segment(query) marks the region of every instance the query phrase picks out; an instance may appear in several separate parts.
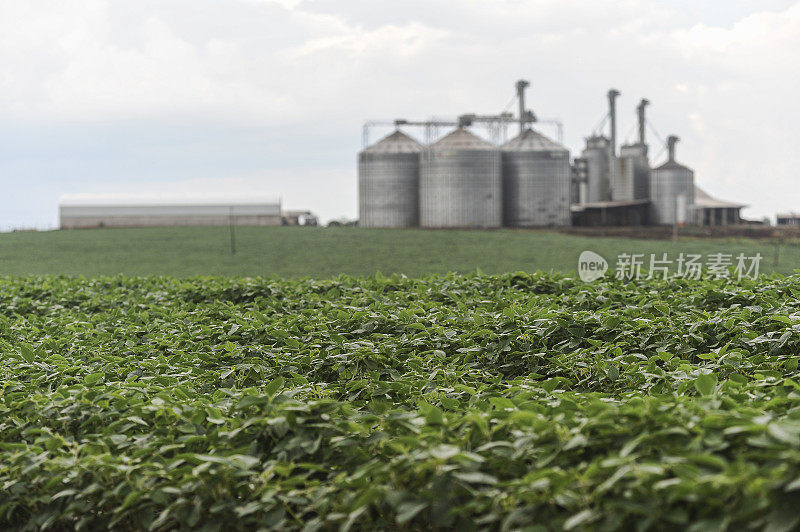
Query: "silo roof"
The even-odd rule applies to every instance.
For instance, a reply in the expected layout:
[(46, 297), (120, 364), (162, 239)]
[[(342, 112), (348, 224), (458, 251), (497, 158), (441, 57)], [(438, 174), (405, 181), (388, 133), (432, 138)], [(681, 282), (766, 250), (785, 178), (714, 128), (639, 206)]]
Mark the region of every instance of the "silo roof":
[(364, 150), (365, 153), (415, 153), (424, 151), (424, 146), (400, 130), (397, 130)]
[(529, 127), (519, 135), (502, 146), (503, 151), (568, 151), (565, 147), (553, 141), (542, 134)]
[(679, 163), (675, 161), (669, 161), (668, 161), (654, 169), (655, 170), (687, 170), (691, 171), (691, 169), (686, 166)]
[(463, 128), (458, 128), (433, 144), (431, 147), (438, 150), (494, 150), (497, 148), (494, 145)]

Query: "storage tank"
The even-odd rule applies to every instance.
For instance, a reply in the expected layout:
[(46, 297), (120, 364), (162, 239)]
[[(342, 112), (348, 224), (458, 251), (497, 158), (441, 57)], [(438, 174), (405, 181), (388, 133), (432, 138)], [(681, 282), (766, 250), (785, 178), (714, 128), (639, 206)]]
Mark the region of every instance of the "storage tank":
[(570, 225), (570, 199), (571, 169), (569, 153), (567, 149), (534, 130), (529, 128), (502, 146), (503, 210), (504, 225), (512, 227), (561, 226)]
[(618, 171), (614, 173), (611, 185), (613, 201), (629, 201), (649, 198), (650, 170), (647, 154), (647, 145), (640, 144), (623, 145), (620, 149), (620, 153), (617, 159)]
[(580, 203), (594, 203), (610, 200), (608, 176), (609, 172), (609, 141), (607, 137), (595, 135), (585, 139), (586, 141), (586, 146), (582, 152), (582, 158), (586, 159), (587, 170), (586, 197), (580, 199)]
[(419, 194), (420, 155), (424, 149), (423, 145), (401, 131), (397, 130), (378, 142), (368, 147), (359, 154), (359, 225), (365, 227), (410, 227), (419, 225)]
[[(678, 141), (678, 137), (670, 136), (668, 140), (669, 148), (669, 161), (651, 171), (651, 223), (656, 224), (673, 224), (677, 221), (692, 222), (690, 215), (692, 211), (691, 207), (694, 203), (694, 172), (689, 168), (675, 161), (675, 145)], [(678, 213), (679, 208), (686, 212)]]
[(648, 148), (645, 137), (646, 127), (646, 119), (645, 115), (646, 107), (651, 103), (646, 99), (642, 99), (637, 107), (638, 137), (638, 143), (621, 146), (617, 166), (617, 171), (613, 174), (611, 186), (612, 192), (612, 200), (617, 201), (627, 201), (645, 199), (650, 198), (650, 168), (648, 158)]
[(432, 145), (423, 152), (420, 185), (420, 222), (423, 227), (484, 228), (500, 227), (502, 220), (502, 191), (500, 153), (495, 146), (462, 128), (458, 128)]

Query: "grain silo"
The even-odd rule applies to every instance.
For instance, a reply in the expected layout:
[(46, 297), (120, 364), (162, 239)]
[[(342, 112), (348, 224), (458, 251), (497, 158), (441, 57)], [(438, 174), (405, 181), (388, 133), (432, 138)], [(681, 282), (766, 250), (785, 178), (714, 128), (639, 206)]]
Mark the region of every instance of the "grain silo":
[(628, 201), (644, 199), (648, 199), (650, 195), (650, 168), (648, 158), (648, 147), (646, 143), (645, 132), (646, 126), (645, 111), (650, 102), (646, 99), (642, 99), (637, 107), (638, 127), (638, 142), (621, 146), (616, 171), (613, 175), (611, 186), (613, 201)]
[(422, 145), (401, 131), (397, 130), (373, 145), (366, 148), (359, 155), (359, 225), (365, 227), (410, 227), (419, 225), (419, 194), (420, 154), (425, 149)]
[(586, 138), (586, 146), (582, 152), (582, 158), (586, 160), (586, 164), (587, 182), (585, 187), (586, 193), (586, 197), (579, 198), (579, 203), (595, 203), (611, 200), (608, 180), (609, 170), (609, 139), (604, 136), (595, 135), (590, 137)]
[(504, 225), (512, 227), (561, 226), (570, 224), (570, 194), (571, 172), (569, 153), (567, 149), (534, 130), (529, 128), (502, 146), (503, 210)]
[(694, 172), (689, 168), (675, 161), (675, 145), (678, 140), (675, 136), (668, 137), (669, 157), (668, 161), (651, 172), (651, 223), (656, 224), (673, 224), (677, 222), (693, 222), (689, 218), (691, 207), (694, 203)]
[(502, 190), (500, 152), (495, 146), (460, 127), (435, 143), (423, 152), (420, 185), (420, 222), (423, 227), (484, 228), (499, 227), (502, 222)]
[(647, 146), (642, 144), (622, 145), (617, 160), (617, 170), (613, 175), (613, 180), (611, 185), (613, 201), (629, 201), (649, 198), (650, 176), (650, 170), (647, 152)]

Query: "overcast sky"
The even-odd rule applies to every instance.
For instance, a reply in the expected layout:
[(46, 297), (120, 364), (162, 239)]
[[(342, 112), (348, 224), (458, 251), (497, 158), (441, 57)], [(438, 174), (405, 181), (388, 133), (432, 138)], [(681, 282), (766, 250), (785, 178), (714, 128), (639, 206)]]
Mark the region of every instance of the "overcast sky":
[[(366, 119), (418, 118), (499, 112), (512, 100), (516, 79), (530, 79), (529, 104), (540, 117), (559, 118), (565, 125), (565, 143), (575, 156), (605, 113), (605, 93), (611, 86), (620, 90), (620, 140), (632, 139), (636, 105), (641, 97), (650, 98), (649, 118), (661, 136), (679, 135), (678, 160), (695, 169), (697, 182), (713, 195), (750, 204), (744, 215), (755, 218), (800, 208), (800, 103), (800, 2), (777, 0), (528, 0), (0, 0), (0, 172), (5, 186), (0, 198), (0, 228), (56, 225), (58, 197), (65, 193), (200, 194), (281, 196), (285, 208), (310, 208), (325, 219), (357, 216), (356, 153), (361, 148), (361, 125)], [(663, 152), (651, 133), (651, 154)], [(544, 123), (540, 130), (553, 137), (556, 133)]]

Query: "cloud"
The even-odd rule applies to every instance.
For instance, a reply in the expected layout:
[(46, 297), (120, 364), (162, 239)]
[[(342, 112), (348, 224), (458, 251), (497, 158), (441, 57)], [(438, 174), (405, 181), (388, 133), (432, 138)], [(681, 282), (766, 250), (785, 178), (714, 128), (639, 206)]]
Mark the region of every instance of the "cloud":
[(800, 120), (800, 108), (795, 103), (795, 88), (800, 80), (800, 69), (796, 58), (800, 45), (800, 3), (781, 11), (764, 11), (747, 16), (728, 27), (718, 27), (702, 24), (650, 36), (644, 41), (655, 47), (667, 46), (692, 74), (693, 80), (679, 83), (683, 96), (681, 108), (689, 120), (687, 160), (697, 168), (698, 179), (722, 196), (738, 198), (752, 205), (752, 216), (768, 215), (778, 210), (790, 210), (800, 203), (800, 196), (793, 184), (789, 166), (800, 162), (795, 152), (800, 136), (792, 124)]
[[(800, 2), (733, 0), (698, 3), (689, 1), (619, 0), (563, 2), (559, 0), (408, 0), (403, 2), (339, 0), (141, 0), (137, 2), (29, 0), (22, 2), (0, 0), (0, 119), (11, 129), (26, 129), (20, 141), (0, 143), (0, 173), (44, 181), (44, 191), (92, 191), (116, 166), (131, 186), (138, 182), (167, 183), (197, 179), (219, 180), (246, 171), (254, 184), (261, 176), (273, 195), (292, 189), (300, 205), (333, 215), (355, 216), (355, 153), (360, 147), (360, 124), (368, 118), (418, 118), (501, 111), (513, 95), (513, 84), (520, 76), (532, 80), (529, 102), (540, 117), (560, 116), (566, 127), (566, 142), (575, 154), (605, 111), (605, 91), (613, 86), (621, 90), (620, 132), (630, 129), (639, 97), (651, 99), (650, 118), (662, 136), (677, 133), (682, 139), (678, 155), (697, 170), (698, 181), (713, 194), (750, 202), (754, 216), (800, 205), (800, 193), (794, 185), (800, 113), (793, 91), (800, 81), (796, 50), (800, 49)], [(52, 218), (57, 196), (14, 212), (14, 217)], [(112, 132), (86, 142), (73, 157), (60, 152), (72, 145), (69, 130)], [(153, 158), (169, 159), (170, 165), (158, 168)], [(298, 196), (306, 186), (308, 205)]]
[(296, 9), (299, 5), (303, 3), (303, 0), (239, 0), (245, 3), (254, 4), (277, 5), (287, 10), (292, 10)]
[(340, 34), (335, 36), (311, 39), (299, 47), (286, 50), (283, 55), (290, 60), (306, 56), (314, 56), (327, 52), (344, 52), (350, 57), (355, 57), (368, 55), (382, 57), (386, 59), (393, 57), (404, 59), (408, 59), (418, 55), (424, 51), (435, 42), (448, 36), (449, 32), (441, 29), (431, 28), (418, 23), (412, 23), (405, 26), (386, 25), (370, 31), (365, 30), (361, 27), (348, 28)]

